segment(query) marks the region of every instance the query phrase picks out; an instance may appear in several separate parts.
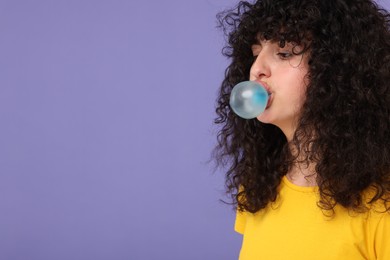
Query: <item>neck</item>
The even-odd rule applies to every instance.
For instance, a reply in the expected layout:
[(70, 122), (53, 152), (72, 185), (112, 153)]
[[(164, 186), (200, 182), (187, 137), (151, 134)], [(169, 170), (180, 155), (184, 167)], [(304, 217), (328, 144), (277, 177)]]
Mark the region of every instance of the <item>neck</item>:
[(315, 171), (315, 165), (312, 163), (308, 165), (305, 163), (295, 163), (290, 170), (286, 175), (287, 179), (292, 183), (298, 186), (310, 187), (317, 186), (317, 182), (316, 179), (317, 175)]
[(298, 151), (294, 145), (290, 145), (290, 149), (292, 156), (296, 158), (292, 166), (286, 175), (289, 181), (298, 186), (302, 186), (307, 187), (317, 186), (317, 180), (316, 182), (317, 174), (315, 169), (316, 163), (312, 162), (307, 159), (307, 154), (303, 151)]

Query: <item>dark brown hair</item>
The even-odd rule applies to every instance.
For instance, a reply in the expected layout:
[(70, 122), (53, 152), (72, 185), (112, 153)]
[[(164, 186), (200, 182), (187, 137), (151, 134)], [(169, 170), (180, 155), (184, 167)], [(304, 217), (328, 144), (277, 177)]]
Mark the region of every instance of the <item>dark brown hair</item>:
[(253, 62), (251, 47), (256, 41), (259, 34), (266, 39), (282, 42), (292, 42), (299, 45), (304, 45), (309, 53), (309, 82), (299, 124), (292, 141), (296, 148), (307, 153), (306, 162), (315, 162), (320, 195), (319, 206), (326, 210), (332, 210), (336, 204), (355, 210), (360, 210), (364, 205), (362, 194), (369, 187), (373, 188), (374, 194), (370, 202), (382, 202), (389, 211), (390, 175), (390, 52), (389, 13), (368, 0), (260, 0), (254, 3), (241, 1), (235, 9), (219, 13), (218, 18), (227, 38), (228, 44), (223, 50), (223, 54), (231, 59), (221, 86), (217, 102), (215, 123), (220, 126), (217, 145), (214, 154), (218, 164), (227, 167), (226, 180), (227, 192), (232, 196), (233, 202), (241, 210), (256, 212), (277, 199), (277, 189), (283, 176), (288, 172), (294, 159), (289, 152), (287, 140), (281, 130), (275, 126), (261, 123), (256, 119), (249, 120), (241, 119), (233, 113), (229, 105), (229, 96), (234, 85), (248, 79), (250, 68)]

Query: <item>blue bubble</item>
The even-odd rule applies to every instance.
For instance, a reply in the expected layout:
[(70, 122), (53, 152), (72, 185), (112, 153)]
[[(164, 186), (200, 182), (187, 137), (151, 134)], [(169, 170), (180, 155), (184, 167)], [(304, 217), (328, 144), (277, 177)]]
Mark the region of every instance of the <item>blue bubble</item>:
[(245, 81), (237, 84), (232, 90), (230, 97), (230, 105), (233, 111), (239, 116), (245, 119), (252, 119), (258, 117), (265, 109), (267, 105), (268, 99), (268, 94), (266, 90), (263, 86), (256, 82), (252, 81)]

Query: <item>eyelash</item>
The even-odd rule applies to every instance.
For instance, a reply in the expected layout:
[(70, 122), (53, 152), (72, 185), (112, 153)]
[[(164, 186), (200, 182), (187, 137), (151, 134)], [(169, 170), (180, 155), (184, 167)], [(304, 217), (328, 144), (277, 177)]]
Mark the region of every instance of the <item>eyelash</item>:
[(288, 52), (280, 52), (276, 54), (282, 59), (287, 59), (291, 57), (292, 57), (292, 53)]
[[(277, 54), (280, 58), (281, 59), (286, 60), (292, 57), (293, 55), (292, 53), (288, 52), (278, 52)], [(253, 61), (257, 61), (256, 60), (258, 56), (259, 55), (253, 55)]]

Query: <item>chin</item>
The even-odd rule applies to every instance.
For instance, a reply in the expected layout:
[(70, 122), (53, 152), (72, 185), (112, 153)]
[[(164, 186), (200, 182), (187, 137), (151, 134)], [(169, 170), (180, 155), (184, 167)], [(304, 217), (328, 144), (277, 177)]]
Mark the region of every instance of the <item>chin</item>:
[(264, 112), (257, 117), (257, 120), (263, 123), (270, 124), (272, 124), (274, 121), (272, 117), (272, 115), (268, 109), (267, 108)]

